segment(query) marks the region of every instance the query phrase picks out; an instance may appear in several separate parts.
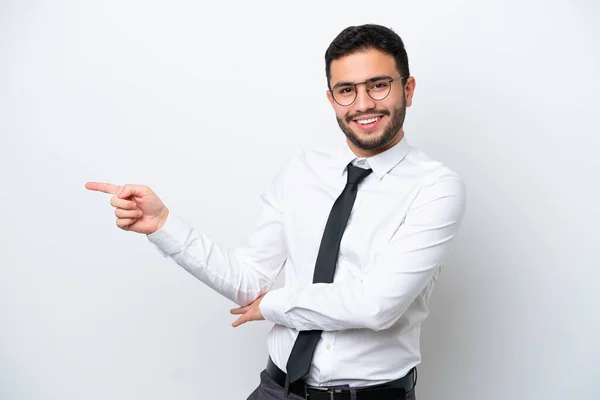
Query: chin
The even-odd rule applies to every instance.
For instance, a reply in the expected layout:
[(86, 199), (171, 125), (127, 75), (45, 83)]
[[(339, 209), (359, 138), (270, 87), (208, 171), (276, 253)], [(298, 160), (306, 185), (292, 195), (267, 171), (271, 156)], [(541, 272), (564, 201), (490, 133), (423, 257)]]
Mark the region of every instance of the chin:
[(348, 139), (357, 147), (363, 150), (375, 150), (380, 148), (384, 146), (385, 144), (386, 143), (382, 143), (380, 138), (368, 140), (365, 140), (362, 138), (353, 137)]
[(375, 150), (380, 149), (390, 144), (396, 137), (398, 133), (391, 135), (384, 129), (372, 132), (365, 132), (357, 133), (353, 131), (350, 135), (347, 134), (348, 138), (354, 145), (363, 150)]

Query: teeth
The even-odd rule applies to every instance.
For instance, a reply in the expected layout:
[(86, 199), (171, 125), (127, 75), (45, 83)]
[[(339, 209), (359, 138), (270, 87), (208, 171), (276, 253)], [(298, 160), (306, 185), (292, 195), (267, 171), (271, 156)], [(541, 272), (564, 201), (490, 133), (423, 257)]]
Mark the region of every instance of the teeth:
[(365, 119), (358, 120), (356, 121), (360, 124), (367, 124), (372, 123), (380, 119), (380, 117), (373, 117), (375, 118)]

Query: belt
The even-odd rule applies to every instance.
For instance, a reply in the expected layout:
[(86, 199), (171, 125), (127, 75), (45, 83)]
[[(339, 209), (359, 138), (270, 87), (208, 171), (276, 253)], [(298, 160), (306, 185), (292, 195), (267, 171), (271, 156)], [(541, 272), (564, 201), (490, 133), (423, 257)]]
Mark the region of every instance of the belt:
[[(381, 384), (369, 386), (355, 387), (342, 386), (320, 387), (310, 386), (301, 380), (290, 384), (288, 391), (308, 400), (397, 400), (404, 397), (406, 393), (413, 389), (416, 384), (416, 368), (412, 368), (405, 376), (395, 380)], [(276, 366), (269, 356), (266, 372), (280, 387), (285, 388), (286, 373)], [(351, 398), (351, 390), (356, 390), (356, 397)]]

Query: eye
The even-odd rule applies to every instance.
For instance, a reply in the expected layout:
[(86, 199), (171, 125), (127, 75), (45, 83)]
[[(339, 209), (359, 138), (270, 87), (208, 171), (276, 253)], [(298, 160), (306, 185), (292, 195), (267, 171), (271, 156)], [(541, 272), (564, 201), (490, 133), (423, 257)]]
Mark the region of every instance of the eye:
[(351, 95), (354, 93), (354, 87), (352, 86), (341, 86), (335, 89), (335, 91), (336, 95), (344, 96)]
[(389, 81), (385, 80), (380, 80), (372, 83), (371, 82), (370, 89), (371, 90), (383, 90), (388, 88), (389, 86)]

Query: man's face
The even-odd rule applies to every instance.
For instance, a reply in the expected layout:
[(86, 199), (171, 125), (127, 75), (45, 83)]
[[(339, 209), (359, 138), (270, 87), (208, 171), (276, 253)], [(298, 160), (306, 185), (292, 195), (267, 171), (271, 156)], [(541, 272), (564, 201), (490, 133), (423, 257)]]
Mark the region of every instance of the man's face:
[[(397, 80), (389, 83), (390, 89), (389, 94), (383, 100), (375, 100), (367, 94), (367, 88), (371, 87), (371, 94), (376, 98), (382, 97), (377, 92), (382, 85), (360, 84), (356, 86), (356, 97), (353, 103), (347, 106), (338, 104), (334, 99), (331, 92), (327, 92), (328, 99), (335, 111), (338, 124), (347, 137), (351, 148), (359, 155), (367, 157), (381, 152), (391, 147), (402, 139), (402, 129), (406, 108), (412, 104), (412, 95), (415, 87), (414, 78), (410, 77), (404, 88), (402, 80)], [(351, 83), (365, 82), (377, 77), (387, 77), (391, 79), (400, 78), (393, 56), (374, 49), (370, 49), (362, 52), (357, 52), (333, 61), (331, 65), (331, 75), (330, 84), (336, 94), (336, 99), (340, 100), (344, 92), (352, 92), (355, 88), (345, 89), (336, 89), (336, 85)]]

